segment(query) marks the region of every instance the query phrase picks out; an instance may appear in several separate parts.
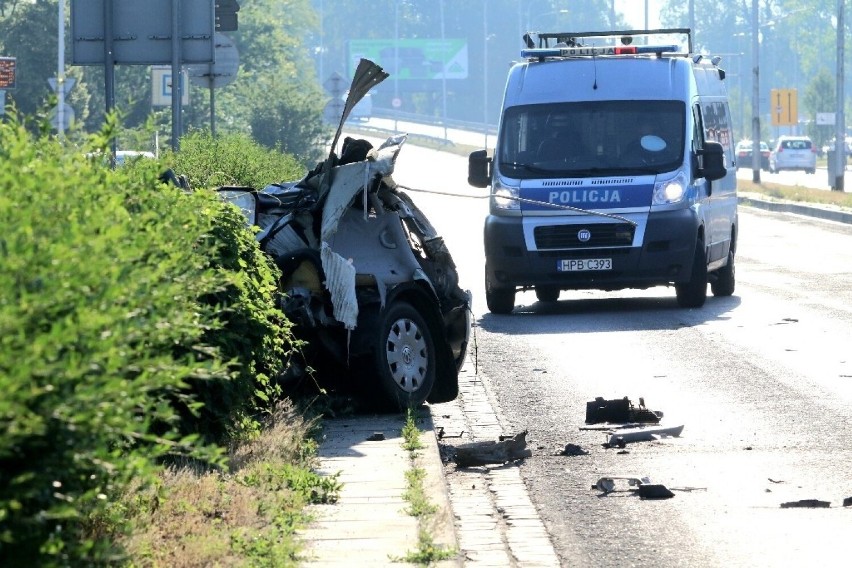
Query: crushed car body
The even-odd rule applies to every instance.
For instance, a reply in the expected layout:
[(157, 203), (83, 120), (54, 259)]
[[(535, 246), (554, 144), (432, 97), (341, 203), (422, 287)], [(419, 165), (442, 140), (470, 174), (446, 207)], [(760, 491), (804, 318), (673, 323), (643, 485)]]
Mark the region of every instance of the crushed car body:
[[(458, 395), (458, 372), (464, 363), (470, 332), (470, 292), (459, 288), (457, 269), (443, 240), (425, 216), (393, 180), (394, 165), (407, 136), (392, 136), (376, 149), (364, 139), (345, 138), (338, 158), (333, 151), (346, 115), (345, 109), (329, 157), (299, 181), (271, 184), (260, 190), (238, 187), (219, 187), (220, 196), (241, 208), (250, 224), (259, 228), (256, 237), (262, 249), (274, 259), (281, 272), (279, 287), (282, 311), (294, 325), (296, 336), (306, 341), (310, 353), (307, 364), (313, 368), (333, 360), (337, 368), (361, 382), (358, 386), (367, 397), (389, 409), (403, 409), (427, 402), (446, 402)], [(363, 59), (350, 90), (350, 99), (374, 86), (377, 66)], [(356, 89), (363, 68), (375, 78)], [(354, 108), (356, 99), (344, 108)]]

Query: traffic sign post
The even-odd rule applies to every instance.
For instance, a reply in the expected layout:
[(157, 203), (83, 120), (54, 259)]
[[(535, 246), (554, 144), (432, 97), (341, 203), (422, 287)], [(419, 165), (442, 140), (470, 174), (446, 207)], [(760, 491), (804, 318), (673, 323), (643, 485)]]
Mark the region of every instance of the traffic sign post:
[(215, 28), (216, 32), (235, 31), (238, 29), (238, 18), (237, 13), (241, 8), (236, 0), (215, 0)]
[(226, 34), (216, 31), (215, 36), (215, 60), (213, 64), (207, 65), (192, 65), (187, 68), (192, 83), (209, 89), (211, 135), (215, 137), (216, 133), (215, 120), (215, 89), (228, 85), (236, 80), (239, 68), (239, 54), (235, 44)]
[(343, 95), (347, 86), (347, 83), (343, 76), (334, 71), (323, 84), (324, 89), (331, 95), (331, 99), (327, 103), (324, 108), (323, 115), (325, 120), (330, 123), (335, 123), (339, 121), (344, 109)]
[[(151, 70), (152, 84), (152, 106), (170, 106), (172, 103), (173, 89), (172, 70), (171, 66), (164, 65), (160, 66), (152, 66)], [(188, 75), (186, 71), (181, 71), (181, 105), (189, 105)]]
[(797, 89), (772, 89), (770, 97), (772, 126), (797, 126), (798, 120)]
[(16, 57), (0, 57), (0, 90), (13, 89), (16, 87)]

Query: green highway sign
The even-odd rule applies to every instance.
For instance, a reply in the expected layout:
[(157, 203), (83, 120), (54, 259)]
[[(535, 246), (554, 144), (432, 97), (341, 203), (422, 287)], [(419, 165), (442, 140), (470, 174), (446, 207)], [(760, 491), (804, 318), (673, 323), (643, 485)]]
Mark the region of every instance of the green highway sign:
[(401, 39), (397, 41), (391, 39), (368, 39), (350, 40), (349, 45), (349, 54), (350, 76), (354, 73), (360, 59), (368, 59), (378, 64), (396, 80), (419, 80), (466, 79), (468, 75), (468, 56), (467, 39)]

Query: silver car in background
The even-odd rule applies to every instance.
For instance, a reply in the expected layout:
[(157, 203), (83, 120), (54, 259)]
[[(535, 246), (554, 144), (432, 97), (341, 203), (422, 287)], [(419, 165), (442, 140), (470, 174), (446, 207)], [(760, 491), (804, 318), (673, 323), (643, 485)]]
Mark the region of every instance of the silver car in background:
[(769, 157), (769, 171), (773, 173), (784, 170), (802, 170), (811, 174), (815, 173), (817, 156), (816, 148), (808, 136), (780, 136), (775, 143)]

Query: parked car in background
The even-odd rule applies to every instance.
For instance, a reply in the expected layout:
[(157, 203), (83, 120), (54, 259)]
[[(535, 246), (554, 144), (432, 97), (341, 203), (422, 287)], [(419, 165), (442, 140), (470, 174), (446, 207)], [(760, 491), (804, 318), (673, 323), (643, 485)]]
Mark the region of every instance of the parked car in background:
[(803, 170), (811, 174), (815, 173), (817, 153), (816, 148), (808, 136), (779, 136), (769, 156), (769, 171), (773, 173), (784, 170)]
[[(753, 164), (752, 152), (753, 144), (751, 140), (743, 140), (737, 144), (735, 149), (736, 161), (736, 167), (738, 171), (741, 168), (751, 168)], [(769, 162), (770, 150), (769, 146), (766, 142), (760, 141), (760, 170), (769, 170)]]

